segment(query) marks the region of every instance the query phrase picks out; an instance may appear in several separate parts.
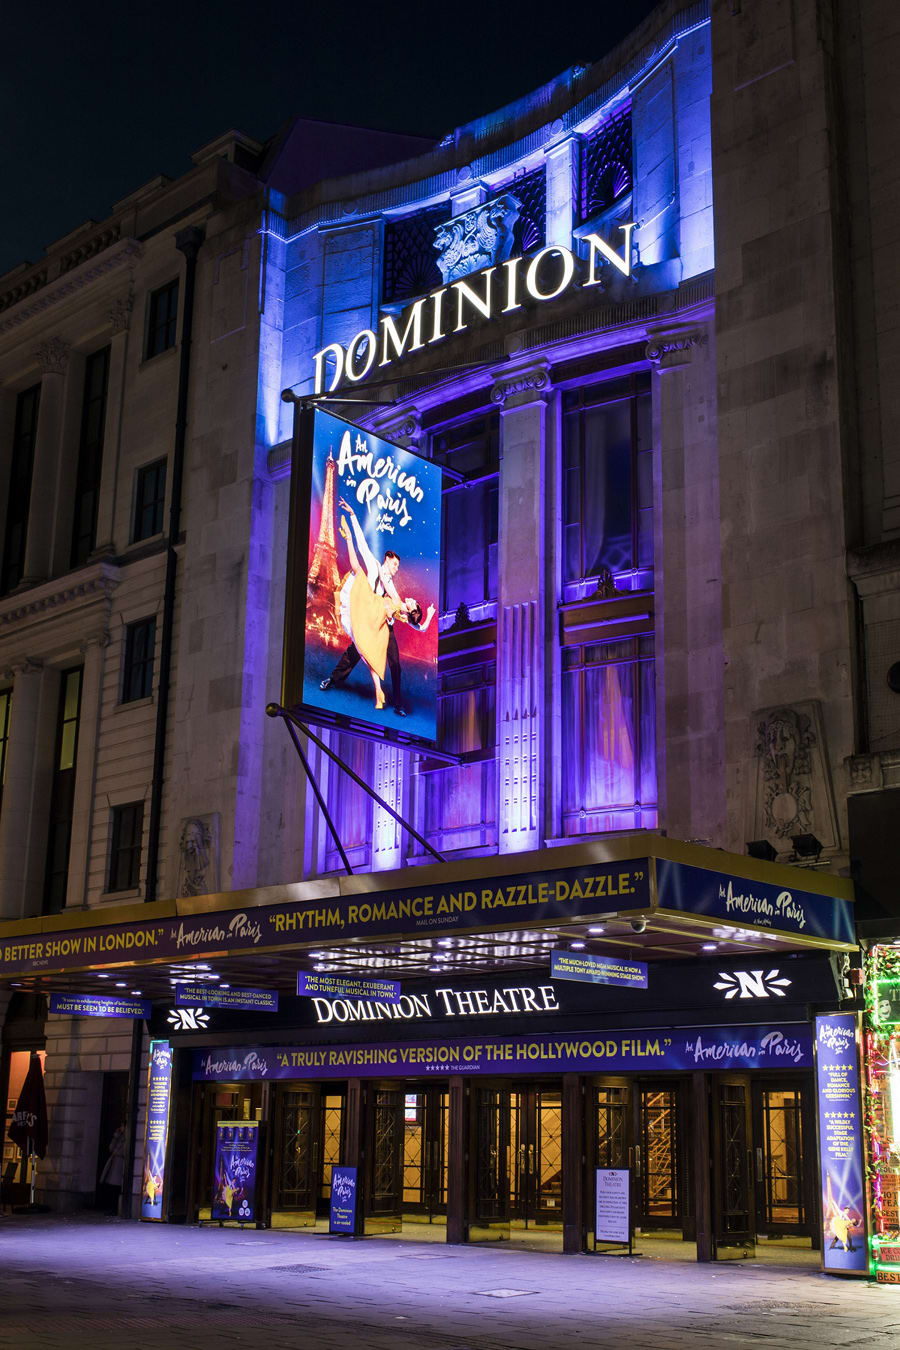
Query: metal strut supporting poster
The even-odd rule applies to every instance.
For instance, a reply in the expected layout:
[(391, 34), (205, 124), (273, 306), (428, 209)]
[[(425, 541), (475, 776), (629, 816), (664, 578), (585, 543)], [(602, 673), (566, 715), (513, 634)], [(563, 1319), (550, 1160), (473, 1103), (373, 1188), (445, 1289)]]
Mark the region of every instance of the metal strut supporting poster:
[(353, 721), (354, 725), (428, 744), (435, 743), (437, 727), (437, 670), (442, 468), (316, 407), (301, 412), (292, 468), (282, 702), (325, 724)]
[(256, 1187), (259, 1131), (258, 1121), (219, 1121), (216, 1128), (213, 1196), (210, 1216), (214, 1220), (235, 1220), (246, 1223), (256, 1222)]
[(152, 1041), (150, 1047), (144, 1164), (142, 1185), (141, 1220), (163, 1220), (163, 1205), (173, 1054), (171, 1046), (165, 1041)]
[(833, 1014), (816, 1017), (816, 1066), (824, 1235), (823, 1262), (826, 1271), (864, 1274), (867, 1269), (864, 1176), (857, 1045), (857, 1020), (855, 1014)]

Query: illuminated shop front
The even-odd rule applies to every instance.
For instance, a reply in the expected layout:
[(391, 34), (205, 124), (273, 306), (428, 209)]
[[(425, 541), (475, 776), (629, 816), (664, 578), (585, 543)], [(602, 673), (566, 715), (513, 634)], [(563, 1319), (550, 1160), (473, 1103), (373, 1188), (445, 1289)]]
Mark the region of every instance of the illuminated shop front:
[(867, 1148), (867, 1171), (869, 1210), (869, 1259), (874, 1278), (881, 1284), (900, 1284), (900, 1096), (900, 949), (893, 942), (872, 945), (866, 956), (866, 1008), (864, 1017), (865, 1057), (864, 1125)]

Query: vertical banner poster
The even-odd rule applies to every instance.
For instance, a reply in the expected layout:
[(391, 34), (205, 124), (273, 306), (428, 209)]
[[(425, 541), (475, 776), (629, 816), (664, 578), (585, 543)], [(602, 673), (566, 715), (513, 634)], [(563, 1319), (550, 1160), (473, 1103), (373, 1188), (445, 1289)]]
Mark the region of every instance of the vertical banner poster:
[(442, 470), (437, 465), (316, 407), (299, 412), (292, 471), (282, 702), (316, 721), (331, 725), (352, 722), (354, 727), (433, 746), (437, 733), (437, 672)]
[(162, 1221), (173, 1055), (172, 1048), (167, 1041), (151, 1041), (144, 1158), (141, 1200), (141, 1220)]
[(331, 1187), (331, 1201), (329, 1231), (333, 1233), (342, 1233), (353, 1234), (355, 1230), (357, 1197), (357, 1167), (334, 1166), (332, 1170)]
[(857, 1020), (855, 1014), (833, 1014), (816, 1017), (816, 1070), (824, 1235), (823, 1262), (826, 1272), (865, 1274), (867, 1270), (867, 1257), (863, 1147), (857, 1043)]
[(596, 1169), (595, 1242), (631, 1244), (630, 1193), (630, 1171), (626, 1169)]
[(246, 1223), (256, 1222), (256, 1189), (259, 1127), (257, 1122), (238, 1121), (232, 1122), (222, 1121), (217, 1123), (214, 1158), (214, 1177), (211, 1216), (213, 1220), (235, 1220)]

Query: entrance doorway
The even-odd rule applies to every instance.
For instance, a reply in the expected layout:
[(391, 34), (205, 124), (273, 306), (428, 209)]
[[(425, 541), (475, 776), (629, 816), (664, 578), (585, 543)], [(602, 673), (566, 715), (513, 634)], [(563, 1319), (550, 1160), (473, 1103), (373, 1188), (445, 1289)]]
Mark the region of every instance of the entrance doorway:
[(469, 1241), (517, 1240), (552, 1249), (562, 1249), (563, 1140), (562, 1093), (558, 1084), (515, 1086), (477, 1086), (473, 1094), (473, 1160), (471, 1220), (469, 1226)]
[(405, 1221), (429, 1224), (445, 1224), (447, 1205), (447, 1174), (449, 1155), (449, 1093), (441, 1087), (418, 1087), (404, 1093), (403, 1175), (402, 1216)]
[[(685, 1084), (681, 1081), (606, 1077), (594, 1080), (592, 1092), (593, 1121), (589, 1122), (588, 1138), (593, 1147), (593, 1167), (631, 1170), (631, 1199), (635, 1229), (641, 1234), (689, 1241), (695, 1237), (685, 1154), (686, 1127)], [(588, 1227), (593, 1228), (593, 1208)], [(590, 1245), (593, 1235), (590, 1230), (587, 1237)]]
[(263, 1117), (264, 1092), (267, 1085), (261, 1082), (231, 1083), (205, 1084), (201, 1090), (201, 1104), (199, 1114), (199, 1138), (195, 1137), (195, 1155), (197, 1166), (193, 1173), (191, 1207), (200, 1221), (210, 1219), (214, 1181), (214, 1161), (217, 1124), (221, 1121), (260, 1121)]

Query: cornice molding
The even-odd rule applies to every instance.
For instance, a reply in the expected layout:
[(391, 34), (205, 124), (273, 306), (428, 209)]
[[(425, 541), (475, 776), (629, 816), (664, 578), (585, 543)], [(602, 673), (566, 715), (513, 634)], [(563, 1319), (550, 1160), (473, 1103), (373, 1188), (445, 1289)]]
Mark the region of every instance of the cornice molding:
[(126, 238), (109, 247), (102, 252), (75, 267), (16, 303), (0, 317), (0, 336), (12, 331), (29, 320), (65, 301), (92, 283), (110, 272), (139, 260), (143, 252), (142, 244), (132, 238)]
[(61, 584), (59, 580), (43, 584), (23, 593), (12, 602), (0, 607), (0, 637), (5, 637), (15, 626), (44, 616), (55, 611), (64, 613), (96, 600), (109, 598), (119, 582), (118, 569), (107, 564), (101, 564), (97, 570), (91, 569), (91, 573), (67, 584)]

